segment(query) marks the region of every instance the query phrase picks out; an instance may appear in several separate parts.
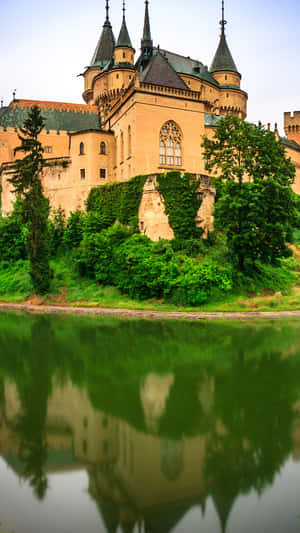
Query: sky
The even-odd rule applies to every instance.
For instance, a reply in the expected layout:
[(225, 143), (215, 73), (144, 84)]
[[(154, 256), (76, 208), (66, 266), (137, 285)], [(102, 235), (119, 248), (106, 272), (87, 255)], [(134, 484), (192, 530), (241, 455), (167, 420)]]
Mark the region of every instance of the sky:
[[(11, 0), (0, 0), (0, 97), (7, 106), (12, 99), (12, 92), (16, 89), (16, 98), (82, 103), (83, 78), (78, 76), (90, 62), (104, 23), (105, 13), (105, 0)], [(299, 93), (300, 79), (299, 54), (300, 0), (225, 0), (226, 36), (233, 57), (242, 77), (241, 87), (248, 93), (248, 120), (256, 123), (260, 121), (264, 124), (277, 122), (281, 135), (283, 135), (283, 112), (300, 110), (300, 97)], [(150, 0), (149, 6), (152, 38), (156, 46), (200, 60), (204, 64), (210, 66), (218, 44), (220, 34), (221, 0), (184, 0), (180, 2), (172, 0)], [(144, 0), (126, 0), (126, 20), (130, 36), (138, 56), (143, 26)], [(110, 18), (116, 39), (120, 30), (122, 15), (122, 0), (110, 0)]]

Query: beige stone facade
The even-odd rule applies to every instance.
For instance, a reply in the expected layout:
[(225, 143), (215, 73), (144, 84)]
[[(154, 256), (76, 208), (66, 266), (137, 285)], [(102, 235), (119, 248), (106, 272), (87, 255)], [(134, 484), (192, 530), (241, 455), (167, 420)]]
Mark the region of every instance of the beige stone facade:
[[(15, 100), (6, 108), (0, 108), (0, 171), (2, 186), (2, 215), (11, 212), (14, 198), (8, 179), (11, 175), (13, 162), (20, 154), (15, 155), (14, 150), (19, 144), (17, 131), (32, 104), (38, 104), (45, 119), (45, 127), (40, 136), (47, 162), (42, 178), (44, 190), (53, 208), (62, 207), (68, 216), (71, 211), (84, 208), (90, 189), (113, 181), (122, 182), (140, 174), (153, 175), (175, 169), (205, 176), (205, 167), (201, 145), (204, 134), (212, 137), (219, 115), (232, 114), (244, 119), (247, 114), (247, 93), (241, 89), (241, 78), (228, 47), (225, 35), (225, 22), (221, 22), (222, 28), (220, 42), (210, 69), (197, 60), (153, 47), (150, 30), (148, 6), (146, 2), (143, 38), (141, 44), (141, 55), (136, 59), (127, 29), (124, 15), (119, 40), (115, 41), (108, 15), (108, 5), (106, 20), (90, 66), (83, 72), (84, 82), (83, 98), (87, 104), (70, 104), (21, 100)], [(160, 237), (171, 238), (173, 234), (164, 212), (163, 203), (152, 183), (147, 181), (140, 209), (140, 229), (155, 240)], [(286, 150), (296, 167), (297, 172), (294, 190), (300, 194), (300, 115), (297, 111), (293, 117), (285, 112), (285, 129), (288, 140)], [(206, 185), (202, 191), (203, 202), (196, 222), (207, 230), (211, 228), (211, 211), (214, 200), (214, 192)]]

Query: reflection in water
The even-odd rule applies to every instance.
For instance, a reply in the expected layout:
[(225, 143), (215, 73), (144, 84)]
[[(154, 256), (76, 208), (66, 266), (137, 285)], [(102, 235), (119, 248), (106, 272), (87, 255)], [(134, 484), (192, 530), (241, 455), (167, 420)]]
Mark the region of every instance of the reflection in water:
[[(164, 532), (174, 531), (189, 509), (196, 505), (201, 507), (205, 524), (207, 502), (212, 501), (219, 518), (219, 531), (230, 533), (229, 517), (239, 498), (254, 491), (261, 496), (272, 487), (276, 475), (291, 457), (296, 461), (300, 456), (300, 371), (299, 328), (294, 324), (279, 326), (265, 325), (192, 324), (101, 321), (5, 315), (0, 315), (0, 417), (0, 453), (14, 472), (32, 486), (35, 495), (47, 506), (49, 474), (85, 468), (88, 476), (88, 490), (98, 509), (107, 532), (116, 532), (119, 526), (125, 531)], [(294, 516), (287, 517), (291, 532), (298, 530), (297, 509)], [(265, 524), (264, 531), (274, 533), (274, 528)]]

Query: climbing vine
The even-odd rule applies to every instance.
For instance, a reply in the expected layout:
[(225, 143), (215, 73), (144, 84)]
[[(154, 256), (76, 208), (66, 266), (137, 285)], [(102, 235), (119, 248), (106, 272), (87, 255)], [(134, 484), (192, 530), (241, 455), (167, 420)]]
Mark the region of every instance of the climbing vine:
[(169, 218), (169, 222), (177, 239), (187, 239), (200, 237), (202, 230), (196, 227), (195, 222), (195, 217), (201, 204), (201, 199), (197, 193), (199, 186), (199, 181), (193, 174), (187, 173), (182, 176), (179, 171), (172, 171), (166, 174), (160, 174), (157, 179), (158, 185), (158, 190), (163, 196), (165, 203), (165, 211)]
[(119, 183), (113, 183), (94, 188), (90, 192), (87, 201), (87, 212), (95, 211), (105, 219), (105, 226), (108, 227), (113, 224), (117, 219), (122, 224), (134, 226), (136, 230), (138, 227), (138, 211), (141, 200), (143, 188), (146, 180), (146, 176), (137, 176), (127, 182)]

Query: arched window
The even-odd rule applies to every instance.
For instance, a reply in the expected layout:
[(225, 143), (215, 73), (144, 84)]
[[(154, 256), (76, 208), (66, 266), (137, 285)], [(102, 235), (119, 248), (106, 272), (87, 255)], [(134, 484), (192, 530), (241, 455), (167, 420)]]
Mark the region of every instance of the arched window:
[(100, 145), (100, 154), (105, 155), (106, 155), (106, 146), (105, 142), (101, 142)]
[(82, 142), (81, 141), (79, 149), (79, 153), (80, 155), (84, 155), (84, 143)]
[(131, 155), (131, 127), (129, 124), (128, 129), (128, 157), (132, 156)]
[(124, 139), (123, 132), (121, 132), (120, 137), (120, 160), (123, 161), (124, 159)]
[(162, 127), (160, 131), (160, 164), (162, 165), (166, 164), (172, 166), (182, 166), (182, 134), (177, 124), (173, 121), (167, 121)]

